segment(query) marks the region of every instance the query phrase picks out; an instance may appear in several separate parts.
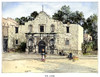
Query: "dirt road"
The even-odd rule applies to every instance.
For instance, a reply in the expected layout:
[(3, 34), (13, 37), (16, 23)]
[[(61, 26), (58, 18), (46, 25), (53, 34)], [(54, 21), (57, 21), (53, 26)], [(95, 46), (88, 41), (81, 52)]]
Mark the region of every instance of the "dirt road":
[[(64, 57), (63, 57), (61, 60), (59, 56), (57, 59), (57, 55), (55, 59), (53, 55), (53, 59), (52, 57), (51, 59), (49, 55), (48, 58), (47, 57), (46, 62), (41, 62), (41, 61), (40, 57), (42, 56), (37, 56), (40, 58), (32, 58), (33, 54), (32, 56), (30, 55), (31, 56), (27, 55), (31, 58), (24, 58), (20, 55), (19, 57), (19, 54), (11, 55), (13, 54), (3, 54), (2, 70), (3, 73), (9, 73), (7, 72), (12, 73), (12, 72), (14, 73), (23, 72), (27, 72), (42, 73), (97, 73), (98, 71), (98, 63), (97, 59), (85, 59), (87, 58), (79, 59), (79, 60), (74, 62), (70, 60), (69, 60)], [(12, 57), (13, 57), (13, 59), (9, 59)], [(20, 57), (22, 58), (19, 58)]]

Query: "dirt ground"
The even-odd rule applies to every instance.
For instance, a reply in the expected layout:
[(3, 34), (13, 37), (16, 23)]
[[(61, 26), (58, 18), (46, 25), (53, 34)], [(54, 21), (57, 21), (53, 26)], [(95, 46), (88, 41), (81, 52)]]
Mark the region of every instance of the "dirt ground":
[(65, 55), (64, 57), (52, 55), (47, 55), (47, 58), (45, 62), (41, 62), (41, 57), (40, 55), (36, 55), (28, 54), (30, 55), (15, 53), (3, 53), (2, 58), (2, 72), (5, 73), (21, 73), (26, 72), (41, 73), (97, 73), (98, 71), (98, 62), (97, 58), (87, 58), (83, 57), (85, 58), (80, 58), (80, 59), (74, 62), (72, 60), (68, 60)]

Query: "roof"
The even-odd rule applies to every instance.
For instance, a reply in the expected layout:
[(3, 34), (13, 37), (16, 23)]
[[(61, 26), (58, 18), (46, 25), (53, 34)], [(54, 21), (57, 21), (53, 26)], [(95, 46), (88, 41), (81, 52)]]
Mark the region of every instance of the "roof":
[(15, 26), (19, 24), (15, 21), (15, 20), (11, 18), (7, 18), (6, 20), (6, 18), (2, 18), (2, 26), (4, 26), (15, 25)]

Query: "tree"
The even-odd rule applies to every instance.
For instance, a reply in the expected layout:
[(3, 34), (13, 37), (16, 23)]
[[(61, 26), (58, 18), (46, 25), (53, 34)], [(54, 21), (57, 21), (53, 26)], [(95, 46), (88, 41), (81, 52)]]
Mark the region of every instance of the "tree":
[(67, 15), (70, 14), (71, 10), (70, 12), (70, 7), (65, 5), (61, 7), (61, 11)]
[(54, 13), (53, 18), (53, 19), (61, 21), (63, 21), (63, 17), (64, 13), (60, 10), (59, 9), (57, 13)]
[(26, 17), (21, 17), (20, 20), (21, 20), (21, 24), (19, 25), (24, 25), (26, 21), (27, 22), (28, 21)]
[(74, 24), (78, 24), (82, 25), (84, 23), (85, 19), (83, 13), (78, 11), (74, 12), (72, 12), (70, 11), (70, 7), (65, 5), (63, 6), (62, 6), (60, 10), (59, 9), (57, 13), (54, 13), (53, 18), (54, 19), (61, 21), (64, 23), (65, 23), (69, 22)]
[(32, 12), (30, 16), (34, 18), (35, 19), (38, 14), (37, 11), (33, 11), (35, 12)]
[(92, 15), (89, 17), (88, 17), (86, 21), (87, 25), (86, 24), (87, 28), (87, 33), (91, 35), (94, 43), (93, 48), (94, 50), (98, 49), (98, 43), (97, 45), (98, 40), (98, 36), (96, 35), (98, 35), (97, 26), (97, 16), (98, 15), (94, 14)]
[(18, 18), (15, 18), (15, 21), (20, 25), (24, 25), (25, 23), (26, 22), (34, 20), (38, 14), (37, 11), (35, 11), (31, 13), (30, 16)]
[(21, 23), (20, 18), (15, 18), (15, 20), (19, 25)]
[(74, 24), (77, 24), (82, 25), (83, 24), (85, 19), (83, 13), (84, 12), (74, 11), (76, 12), (72, 12), (69, 16), (70, 22)]
[(83, 54), (87, 54), (86, 53), (93, 50), (93, 42), (91, 41), (84, 41), (83, 45), (82, 43), (82, 48)]
[(30, 16), (27, 16), (27, 20), (30, 21), (34, 20), (34, 18)]

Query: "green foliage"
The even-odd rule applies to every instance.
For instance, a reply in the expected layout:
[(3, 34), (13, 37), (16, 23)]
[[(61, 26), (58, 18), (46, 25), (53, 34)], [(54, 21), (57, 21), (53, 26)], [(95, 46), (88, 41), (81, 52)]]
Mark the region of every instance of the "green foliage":
[(25, 51), (26, 45), (26, 43), (22, 42), (20, 46), (20, 49), (23, 51)]
[(19, 25), (21, 21), (20, 18), (15, 18), (15, 20)]
[(34, 18), (36, 18), (37, 14), (38, 15), (37, 11), (34, 11), (33, 14), (32, 12), (30, 16)]
[(93, 50), (93, 42), (90, 42), (84, 41), (83, 45), (82, 43), (82, 48), (83, 54), (87, 54), (86, 53)]
[(82, 55), (93, 55), (90, 53), (85, 53)]
[(99, 49), (98, 48), (97, 44), (98, 38), (97, 34), (98, 36), (97, 32), (98, 34), (97, 27), (97, 15), (94, 14), (92, 15), (91, 16), (87, 18), (86, 22), (87, 24), (86, 23), (87, 29), (86, 28), (87, 32), (87, 33), (91, 35), (93, 40), (94, 45), (93, 43), (93, 49), (95, 50)]
[(37, 11), (35, 11), (31, 13), (30, 16), (18, 18), (15, 18), (15, 21), (20, 25), (24, 25), (25, 23), (26, 22), (34, 20), (38, 14)]
[(67, 16), (70, 12), (70, 7), (65, 5), (61, 7), (61, 10), (62, 12), (67, 14)]
[(57, 13), (54, 13), (53, 18), (54, 19), (61, 21), (64, 23), (71, 22), (69, 23), (78, 24), (83, 24), (84, 19), (85, 21), (83, 13), (78, 11), (74, 12), (72, 12), (70, 11), (70, 7), (65, 5), (63, 6), (62, 6), (60, 10), (59, 9)]
[(22, 42), (18, 47), (16, 50), (16, 52), (25, 52), (26, 47), (26, 43), (24, 42)]
[(59, 10), (58, 9), (58, 13), (56, 13), (53, 15), (53, 19), (61, 21), (63, 21), (63, 12)]

